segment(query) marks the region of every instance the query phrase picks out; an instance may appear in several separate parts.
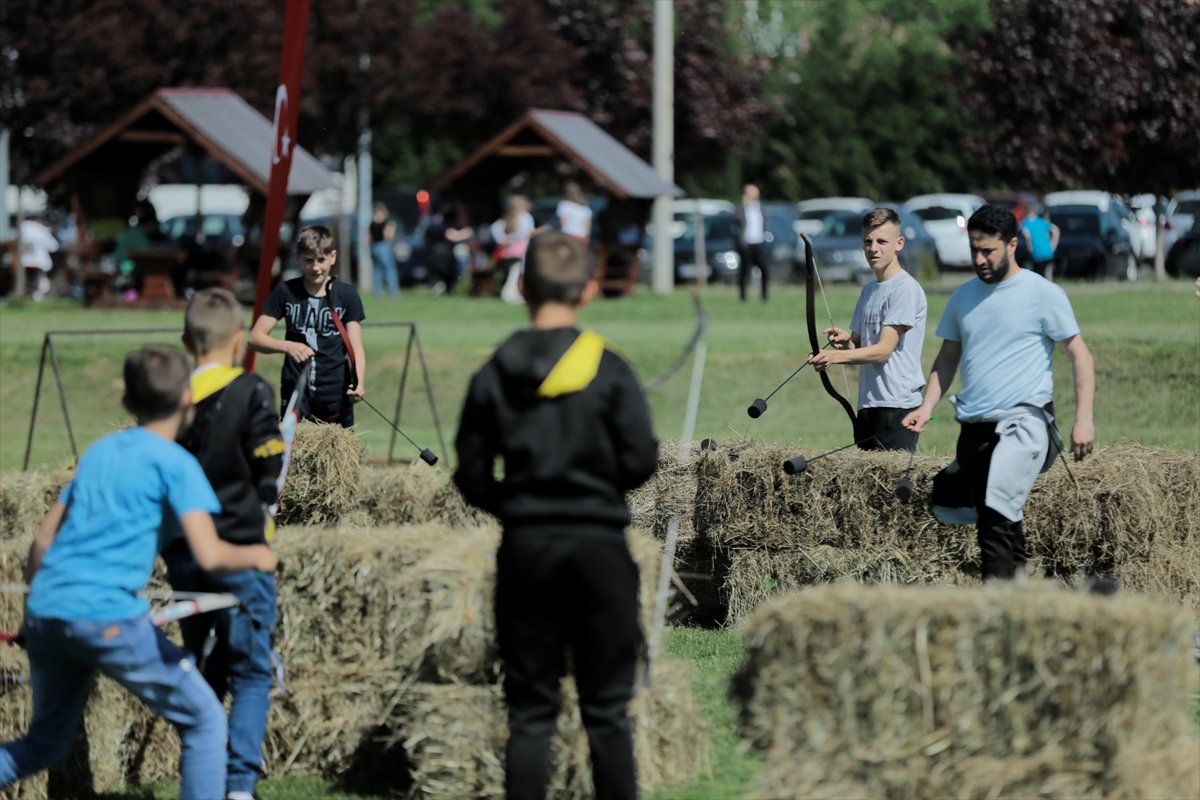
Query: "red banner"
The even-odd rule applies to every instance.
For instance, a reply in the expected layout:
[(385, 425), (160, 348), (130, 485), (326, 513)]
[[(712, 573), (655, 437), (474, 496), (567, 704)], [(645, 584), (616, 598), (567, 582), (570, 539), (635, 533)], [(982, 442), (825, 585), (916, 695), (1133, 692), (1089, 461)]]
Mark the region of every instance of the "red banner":
[[(294, 150), (297, 145), (296, 136), (305, 47), (312, 0), (285, 0), (286, 12), (280, 79), (276, 94), (269, 188), (263, 225), (261, 250), (252, 320), (256, 321), (261, 315), (272, 285), (272, 269), (278, 252), (279, 236), (287, 201), (287, 187)], [(248, 372), (255, 369), (255, 353), (247, 348), (243, 365)]]

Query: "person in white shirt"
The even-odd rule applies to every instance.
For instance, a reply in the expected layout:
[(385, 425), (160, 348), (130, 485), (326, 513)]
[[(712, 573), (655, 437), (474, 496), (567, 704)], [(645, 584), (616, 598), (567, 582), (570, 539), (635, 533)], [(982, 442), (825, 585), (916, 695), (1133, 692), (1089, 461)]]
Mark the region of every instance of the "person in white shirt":
[(494, 254), (497, 271), (507, 277), (501, 293), (501, 298), (510, 303), (517, 304), (525, 303), (518, 287), (518, 281), (523, 268), (523, 260), (530, 238), (542, 229), (535, 228), (535, 221), (529, 212), (530, 202), (522, 195), (516, 194), (508, 199), (505, 216), (490, 225), (490, 235), (496, 246)]
[(51, 286), (48, 274), (52, 268), (51, 254), (59, 250), (59, 243), (48, 228), (42, 223), (40, 217), (35, 216), (23, 221), (20, 226), (20, 239), (21, 249), (20, 258), (21, 266), (30, 272), (30, 277), (35, 285), (31, 295), (36, 302), (41, 302), (49, 291)]
[(592, 218), (593, 214), (579, 185), (573, 181), (565, 183), (564, 192), (565, 198), (557, 205), (556, 214), (559, 220), (561, 232), (580, 240), (586, 245), (590, 238)]
[(833, 364), (859, 365), (858, 413), (854, 434), (862, 450), (915, 450), (918, 434), (902, 426), (902, 420), (922, 403), (921, 391), (925, 384), (921, 361), (927, 314), (927, 300), (921, 285), (905, 271), (899, 262), (898, 253), (904, 246), (900, 218), (893, 209), (875, 208), (865, 214), (862, 223), (864, 253), (876, 279), (862, 288), (849, 330), (832, 327), (824, 331), (835, 349), (819, 351), (807, 360), (819, 371), (825, 371)]
[(769, 281), (763, 244), (765, 240), (766, 228), (766, 220), (761, 206), (759, 189), (754, 184), (747, 184), (744, 188), (741, 202), (738, 206), (736, 214), (740, 232), (739, 237), (740, 262), (738, 272), (738, 282), (741, 301), (746, 302), (746, 288), (750, 278), (752, 267), (757, 266), (760, 272), (762, 298), (764, 302), (768, 299)]

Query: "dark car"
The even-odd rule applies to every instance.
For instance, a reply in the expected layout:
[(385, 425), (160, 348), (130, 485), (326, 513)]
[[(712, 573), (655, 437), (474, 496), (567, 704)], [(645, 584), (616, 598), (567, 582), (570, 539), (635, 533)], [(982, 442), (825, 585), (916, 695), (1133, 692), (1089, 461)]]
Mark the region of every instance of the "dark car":
[(1175, 241), (1168, 253), (1166, 261), (1166, 271), (1173, 277), (1186, 276), (1193, 277), (1200, 276), (1200, 231), (1194, 230)]
[[(741, 260), (737, 245), (737, 222), (734, 214), (727, 212), (703, 215), (705, 255), (708, 264), (707, 281), (736, 282)], [(690, 213), (676, 213), (674, 221), (674, 258), (676, 283), (689, 282), (696, 279), (696, 249), (694, 215)], [(651, 252), (652, 242), (647, 242), (647, 252)]]
[(814, 259), (823, 279), (829, 281), (854, 281), (864, 285), (875, 277), (870, 268), (863, 250), (862, 227), (863, 213), (856, 211), (832, 211), (827, 214), (820, 234), (812, 238)]
[(1049, 207), (1050, 221), (1060, 228), (1060, 238), (1055, 257), (1055, 274), (1065, 277), (1093, 278), (1100, 280), (1111, 277), (1136, 278), (1137, 265), (1129, 235), (1114, 212), (1089, 205), (1061, 205)]
[(779, 282), (799, 281), (803, 279), (803, 266), (806, 254), (804, 241), (798, 235), (795, 224), (800, 218), (793, 203), (764, 203), (763, 207), (765, 227), (763, 248), (767, 262), (767, 269), (772, 280)]

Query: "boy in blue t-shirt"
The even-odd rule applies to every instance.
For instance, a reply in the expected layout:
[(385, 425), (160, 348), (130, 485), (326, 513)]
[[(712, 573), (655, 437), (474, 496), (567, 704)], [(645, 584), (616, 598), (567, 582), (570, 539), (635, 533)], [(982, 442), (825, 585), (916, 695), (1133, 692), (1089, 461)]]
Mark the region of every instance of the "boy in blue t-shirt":
[[(1077, 461), (1092, 452), (1094, 440), (1093, 407), (1095, 382), (1093, 361), (1064, 290), (1016, 264), (1017, 221), (1009, 209), (987, 204), (973, 214), (967, 225), (976, 277), (954, 290), (936, 330), (944, 342), (932, 367), (923, 403), (902, 422), (911, 430), (919, 434), (961, 366), (962, 391), (950, 398), (961, 426), (954, 464), (944, 472), (959, 487), (950, 494), (966, 494), (952, 508), (974, 511), (944, 522), (977, 524), (983, 579), (1010, 579), (1024, 570), (1026, 558), (1022, 510), (1038, 474), (1049, 466), (1062, 444), (1057, 432), (1053, 402), (1052, 357), (1056, 343), (1071, 360), (1076, 399), (1076, 415), (1069, 446)], [(941, 504), (935, 479), (935, 514)]]
[(79, 725), (91, 675), (98, 668), (176, 726), (182, 743), (180, 800), (212, 800), (225, 796), (226, 726), (222, 705), (192, 663), (151, 623), (148, 602), (136, 594), (146, 586), (159, 550), (181, 531), (201, 567), (211, 571), (253, 569), (273, 572), (277, 561), (266, 545), (236, 546), (218, 539), (211, 516), (221, 508), (197, 461), (174, 441), (191, 410), (188, 362), (180, 351), (158, 345), (133, 350), (124, 362), (125, 404), (139, 425), (101, 438), (83, 454), (74, 478), (42, 522), (30, 548), (24, 576), (31, 584), (22, 630), (30, 661), (34, 714), (26, 737), (0, 745), (0, 787), (56, 764), (67, 756)]
[(1060, 228), (1038, 215), (1038, 207), (1034, 202), (1025, 206), (1025, 218), (1021, 225), (1021, 232), (1033, 262), (1033, 270), (1047, 279), (1052, 279), (1054, 257), (1060, 236)]

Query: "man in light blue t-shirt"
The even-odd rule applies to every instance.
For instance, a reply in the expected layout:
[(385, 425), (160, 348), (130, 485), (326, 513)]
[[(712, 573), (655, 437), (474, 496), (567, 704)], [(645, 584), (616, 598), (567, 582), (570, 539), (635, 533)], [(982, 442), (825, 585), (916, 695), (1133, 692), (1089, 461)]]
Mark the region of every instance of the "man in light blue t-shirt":
[[(1063, 444), (1054, 425), (1052, 362), (1054, 344), (1058, 344), (1071, 360), (1076, 398), (1076, 417), (1069, 446), (1077, 462), (1092, 451), (1094, 439), (1093, 411), (1094, 365), (1064, 290), (1016, 264), (1017, 223), (1010, 210), (987, 204), (970, 217), (967, 228), (977, 277), (960, 286), (951, 296), (936, 332), (944, 341), (932, 368), (923, 404), (903, 420), (906, 427), (919, 434), (961, 365), (962, 391), (951, 399), (961, 426), (955, 461), (939, 478), (952, 475), (966, 497), (959, 507), (973, 507), (981, 552), (981, 569), (983, 578), (1013, 578), (1026, 564), (1022, 509), (1038, 473), (1045, 470)], [(935, 478), (935, 506), (940, 504)]]
[(863, 450), (915, 450), (918, 436), (901, 424), (904, 417), (920, 405), (924, 381), (921, 358), (927, 315), (926, 296), (919, 283), (902, 268), (897, 255), (904, 245), (900, 218), (894, 210), (880, 207), (867, 212), (862, 223), (864, 253), (877, 279), (864, 286), (857, 303), (849, 331), (834, 327), (824, 330), (835, 348), (814, 353), (808, 360), (819, 371), (825, 371), (833, 364), (860, 365), (857, 420), (855, 426), (855, 439)]
[(1060, 228), (1039, 215), (1037, 203), (1029, 203), (1025, 209), (1025, 218), (1021, 225), (1021, 234), (1024, 238), (1033, 263), (1033, 270), (1048, 279), (1053, 278), (1053, 262), (1060, 236)]

